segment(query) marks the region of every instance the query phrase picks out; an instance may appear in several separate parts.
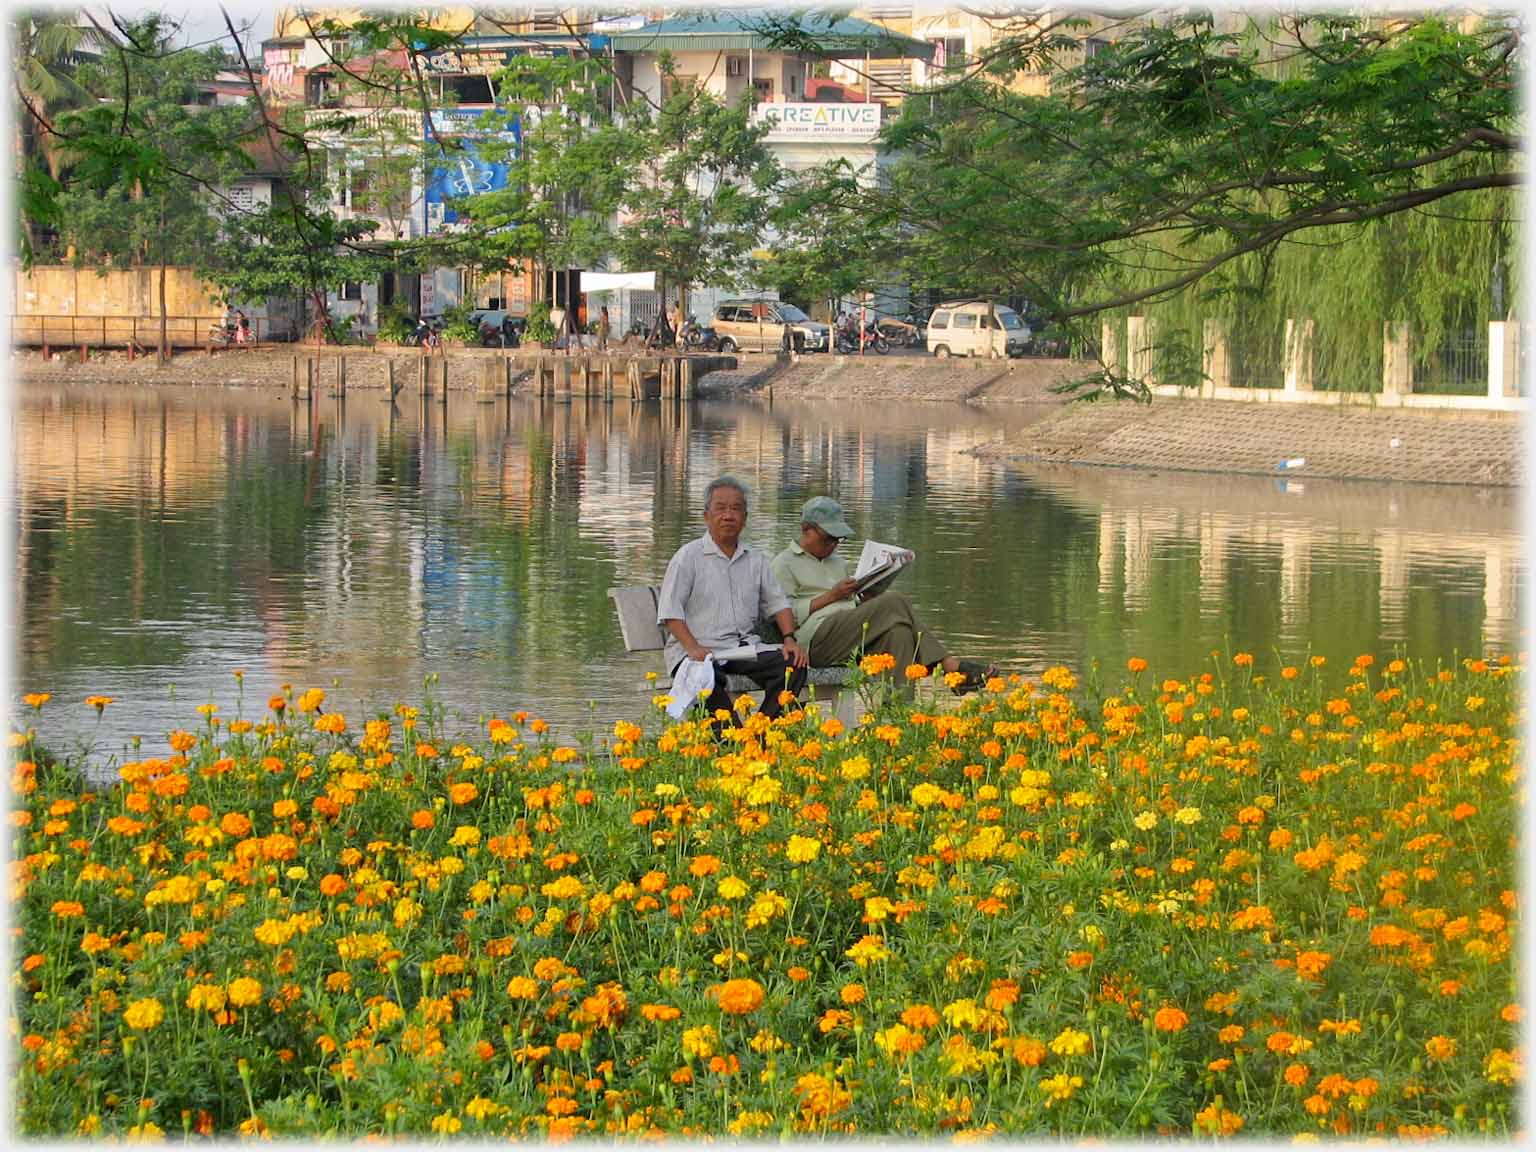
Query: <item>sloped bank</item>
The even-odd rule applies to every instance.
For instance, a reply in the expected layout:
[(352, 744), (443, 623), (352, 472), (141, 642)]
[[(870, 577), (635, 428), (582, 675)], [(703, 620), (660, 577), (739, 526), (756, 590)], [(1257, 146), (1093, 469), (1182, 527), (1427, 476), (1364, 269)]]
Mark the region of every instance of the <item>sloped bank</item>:
[[(1067, 405), (1002, 440), (974, 449), (976, 455), (995, 460), (1047, 461), (1120, 468), (1281, 475), (1298, 479), (1320, 478), (1473, 485), (1521, 486), (1526, 478), (1523, 420), (1515, 413), (1323, 407), (1159, 398), (1149, 405), (1110, 401)], [(1281, 464), (1299, 460), (1305, 463), (1282, 469)]]

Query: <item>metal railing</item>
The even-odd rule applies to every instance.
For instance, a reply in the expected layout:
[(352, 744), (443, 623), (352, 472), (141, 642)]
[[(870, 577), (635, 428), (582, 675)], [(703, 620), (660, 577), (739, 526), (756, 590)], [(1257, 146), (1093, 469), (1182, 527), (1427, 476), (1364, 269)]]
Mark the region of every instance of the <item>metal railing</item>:
[[(12, 315), (10, 319), (10, 346), (129, 348), (152, 350), (160, 344), (160, 316), (110, 316)], [(223, 325), (224, 313), (201, 315), (166, 316), (166, 342), (173, 348), (224, 346), (210, 338), (212, 329)], [(248, 344), (230, 347), (253, 347), (258, 344), (294, 340), (295, 324), (285, 317), (253, 317), (249, 319), (252, 339)]]
[(1488, 332), (1486, 324), (1448, 333), (1414, 374), (1413, 391), (1420, 394), (1484, 395), (1488, 388), (1489, 360)]

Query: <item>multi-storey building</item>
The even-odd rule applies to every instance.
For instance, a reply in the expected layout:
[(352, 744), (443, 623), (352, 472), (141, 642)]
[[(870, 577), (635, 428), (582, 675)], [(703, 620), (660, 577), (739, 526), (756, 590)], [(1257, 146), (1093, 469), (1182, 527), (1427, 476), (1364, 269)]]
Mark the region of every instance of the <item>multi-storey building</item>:
[[(550, 6), (502, 10), (434, 9), (434, 26), (461, 34), (457, 45), (424, 60), (427, 97), (437, 109), (430, 124), (424, 119), (417, 85), (392, 91), (350, 81), (347, 72), (403, 70), (404, 53), (356, 59), (342, 32), (327, 34), (319, 25), (326, 14), (342, 25), (357, 12), (278, 12), (273, 38), (263, 43), (263, 91), (269, 102), (301, 106), (308, 137), (325, 151), (329, 205), (338, 218), (365, 217), (380, 221), (377, 240), (414, 240), (458, 227), (451, 198), (505, 186), (513, 169), (481, 155), (481, 114), (501, 107), (493, 78), (515, 54), (583, 53), (606, 58), (620, 99), (662, 101), (670, 84), (695, 83), (727, 102), (750, 96), (758, 119), (772, 124), (766, 141), (784, 168), (797, 171), (837, 158), (846, 159), (873, 181), (881, 158), (875, 140), (886, 108), (867, 91), (830, 83), (817, 75), (831, 58), (910, 64), (909, 57), (928, 55), (929, 46), (858, 19), (813, 22), (818, 52), (779, 49), (750, 12), (670, 16), (660, 9), (625, 17)], [(523, 313), (537, 295), (562, 305), (571, 276), (556, 272), (544, 286), (515, 271), (472, 279), (452, 268), (419, 277), (386, 278), (376, 285), (346, 285), (338, 292), (337, 311), (356, 314), (365, 329), (377, 325), (380, 306), (402, 299), (428, 315), (462, 299)], [(639, 296), (618, 300), (617, 324), (653, 316), (657, 301)], [(706, 286), (696, 303), (707, 310), (715, 297)], [(671, 77), (663, 76), (662, 53), (672, 60)]]

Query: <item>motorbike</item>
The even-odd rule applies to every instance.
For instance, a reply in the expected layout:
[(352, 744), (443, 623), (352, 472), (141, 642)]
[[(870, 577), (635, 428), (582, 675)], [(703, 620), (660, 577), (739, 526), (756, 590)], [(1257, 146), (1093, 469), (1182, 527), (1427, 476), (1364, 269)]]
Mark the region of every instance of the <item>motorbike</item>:
[(481, 347), (517, 348), (521, 342), (521, 329), (509, 319), (499, 326), (484, 323), (480, 328)]
[(889, 317), (884, 317), (876, 321), (875, 327), (892, 347), (915, 347), (923, 344), (923, 336), (917, 325), (909, 320), (901, 320)]
[(683, 347), (689, 350), (718, 351), (720, 346), (718, 335), (713, 327), (702, 326), (691, 316), (689, 320), (683, 327), (681, 335)]
[[(858, 354), (861, 350), (860, 330), (858, 324), (854, 322), (837, 327), (835, 341), (835, 351), (840, 354)], [(862, 351), (871, 351), (884, 356), (890, 349), (890, 343), (880, 332), (875, 322), (871, 321), (863, 326)]]
[(228, 347), (236, 343), (239, 338), (238, 326), (233, 322), (222, 322), (212, 325), (209, 330), (208, 340), (211, 345), (217, 347)]

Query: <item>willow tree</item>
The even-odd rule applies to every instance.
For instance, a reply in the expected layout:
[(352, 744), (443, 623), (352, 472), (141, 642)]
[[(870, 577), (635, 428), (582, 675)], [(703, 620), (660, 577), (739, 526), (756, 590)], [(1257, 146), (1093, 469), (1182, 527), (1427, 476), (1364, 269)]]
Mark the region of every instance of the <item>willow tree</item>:
[[(870, 194), (872, 205), (902, 220), (907, 270), (914, 282), (946, 290), (981, 289), (1026, 296), (1056, 322), (1086, 321), (1104, 312), (1154, 306), (1187, 292), (1212, 296), (1246, 280), (1273, 287), (1259, 272), (1287, 245), (1330, 244), (1394, 220), (1377, 238), (1403, 246), (1396, 260), (1417, 268), (1418, 230), (1394, 223), (1431, 213), (1504, 220), (1511, 189), (1518, 182), (1515, 125), (1520, 51), (1514, 18), (1488, 15), (1472, 26), (1450, 15), (1356, 17), (1319, 13), (1233, 18), (1187, 12), (1129, 22), (1120, 39), (1071, 64), (1065, 54), (1082, 52), (1071, 23), (1024, 15), (1011, 22), (975, 66), (908, 101), (882, 138), (900, 157), (888, 185)], [(1027, 95), (1012, 80), (1041, 70), (1053, 73), (1050, 95)], [(814, 39), (814, 19), (803, 32), (780, 28), (781, 44)], [(1389, 313), (1410, 305), (1375, 294)], [(1341, 284), (1360, 270), (1340, 267)]]

